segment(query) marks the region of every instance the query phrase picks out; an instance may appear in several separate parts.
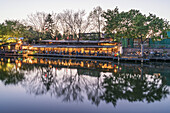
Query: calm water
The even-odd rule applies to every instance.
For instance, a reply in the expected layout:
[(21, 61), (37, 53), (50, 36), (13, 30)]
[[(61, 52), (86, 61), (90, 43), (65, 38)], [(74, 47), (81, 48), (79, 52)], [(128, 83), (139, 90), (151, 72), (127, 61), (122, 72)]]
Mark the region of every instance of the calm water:
[(170, 109), (170, 63), (161, 63), (139, 64), (121, 63), (119, 64), (112, 62), (87, 60), (55, 59), (35, 58), (10, 58), (6, 59), (2, 58), (0, 60), (0, 113), (169, 113)]

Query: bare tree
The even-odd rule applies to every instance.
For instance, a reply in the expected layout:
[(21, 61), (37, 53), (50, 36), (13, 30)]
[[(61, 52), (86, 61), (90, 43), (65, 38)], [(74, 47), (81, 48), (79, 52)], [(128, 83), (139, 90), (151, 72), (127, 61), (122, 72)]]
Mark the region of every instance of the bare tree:
[[(24, 20), (22, 20), (22, 22), (24, 25), (32, 27), (34, 31), (45, 34), (42, 36), (38, 35), (39, 39), (41, 37), (42, 39), (43, 37), (43, 39), (48, 37), (48, 35), (46, 31), (47, 30), (47, 26), (49, 25), (49, 22), (46, 21), (49, 20), (47, 21), (51, 20), (52, 27), (50, 27), (50, 28), (52, 35), (53, 38), (57, 35), (59, 34), (59, 27), (58, 22), (59, 24), (59, 18), (58, 14), (53, 12), (49, 14), (50, 13), (40, 12), (35, 12), (37, 13), (28, 15), (28, 18)], [(50, 20), (48, 17), (50, 14)], [(49, 26), (48, 28), (49, 31)]]
[(59, 23), (59, 19), (60, 19), (58, 14), (53, 12), (52, 11), (51, 15), (53, 22), (53, 32), (56, 37), (61, 31), (60, 30), (61, 25), (60, 27)]
[(75, 29), (76, 28), (75, 23), (75, 19), (73, 15), (73, 11), (71, 10), (64, 10), (64, 12), (59, 14), (60, 18), (60, 21), (63, 28), (64, 32), (70, 34), (74, 34), (76, 32)]
[[(98, 6), (94, 8), (93, 11), (91, 11), (88, 18), (89, 18), (90, 24), (90, 28), (89, 29), (94, 32), (99, 32), (99, 35), (101, 31), (104, 26), (104, 18), (102, 16), (103, 12), (104, 12), (100, 6)], [(99, 36), (100, 38), (100, 35)]]
[(42, 32), (44, 31), (44, 28), (45, 20), (48, 14), (44, 12), (35, 12), (37, 13), (28, 15), (27, 21), (26, 19), (28, 25), (33, 27), (33, 29), (37, 31)]
[(59, 24), (60, 28), (59, 26), (59, 32), (60, 30), (63, 34), (69, 36), (67, 35), (71, 34), (68, 24), (66, 23), (64, 17), (63, 18), (64, 14), (62, 13), (61, 13), (58, 15), (59, 19)]
[[(85, 10), (80, 10), (76, 12), (75, 12), (72, 10), (64, 10), (64, 12), (59, 14), (60, 22), (60, 27), (62, 28), (62, 32), (65, 33), (67, 33), (69, 36), (69, 34), (76, 35), (79, 33), (82, 32), (86, 32), (87, 29), (89, 25), (89, 21), (85, 19), (85, 14), (86, 16)], [(74, 36), (76, 37), (78, 36)]]

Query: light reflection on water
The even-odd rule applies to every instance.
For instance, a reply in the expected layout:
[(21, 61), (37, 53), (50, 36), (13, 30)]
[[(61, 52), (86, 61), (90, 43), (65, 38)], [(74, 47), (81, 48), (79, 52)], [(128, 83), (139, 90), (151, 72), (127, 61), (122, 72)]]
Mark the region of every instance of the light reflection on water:
[(152, 64), (146, 64), (142, 65), (138, 64), (133, 64), (121, 63), (119, 64), (107, 61), (76, 60), (66, 59), (54, 59), (36, 58), (32, 58), (2, 59), (1, 57), (0, 68), (0, 88), (1, 92), (0, 95), (0, 112), (47, 112), (55, 112), (102, 112), (127, 112), (159, 112), (163, 111), (169, 113), (170, 108), (166, 106), (170, 104), (169, 88), (170, 82), (170, 64), (166, 63), (160, 65), (159, 63)]

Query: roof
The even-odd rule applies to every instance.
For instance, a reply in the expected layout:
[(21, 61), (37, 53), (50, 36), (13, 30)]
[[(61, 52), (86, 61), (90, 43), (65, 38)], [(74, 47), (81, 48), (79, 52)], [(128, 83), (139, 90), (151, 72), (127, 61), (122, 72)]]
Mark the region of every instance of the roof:
[(105, 46), (91, 45), (32, 45), (33, 47), (42, 48), (112, 48), (116, 46)]
[(2, 46), (15, 45), (19, 43), (5, 43), (0, 46)]
[(9, 45), (15, 45), (19, 43), (17, 43), (12, 43)]
[(1, 46), (8, 46), (10, 44), (4, 43), (6, 44), (2, 44)]
[(29, 44), (23, 44), (20, 46), (29, 46)]
[(80, 41), (74, 40), (41, 40), (38, 42), (47, 42), (60, 43), (114, 43), (116, 42), (106, 41), (102, 41), (104, 40), (98, 41), (84, 40), (78, 40)]

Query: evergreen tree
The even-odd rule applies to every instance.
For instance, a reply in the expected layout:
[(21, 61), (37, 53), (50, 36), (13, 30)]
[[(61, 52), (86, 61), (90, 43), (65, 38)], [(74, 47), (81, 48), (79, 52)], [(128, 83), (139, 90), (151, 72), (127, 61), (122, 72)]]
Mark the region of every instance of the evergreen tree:
[(44, 31), (45, 29), (46, 39), (53, 39), (54, 37), (54, 30), (53, 32), (54, 26), (54, 22), (52, 18), (51, 14), (48, 14), (45, 20)]
[(107, 12), (104, 12), (103, 16), (106, 20), (106, 25), (104, 28), (105, 32), (107, 33), (114, 34), (112, 35), (119, 39), (123, 37), (128, 38), (140, 38), (141, 40), (141, 55), (143, 58), (143, 47), (146, 40), (150, 38), (155, 40), (160, 39), (161, 34), (162, 35), (166, 36), (166, 32), (168, 28), (168, 22), (165, 20), (156, 16), (156, 15), (151, 14), (148, 16), (147, 16), (143, 14), (138, 10), (133, 10), (133, 9), (127, 12), (119, 12), (117, 7), (113, 10), (107, 10)]

